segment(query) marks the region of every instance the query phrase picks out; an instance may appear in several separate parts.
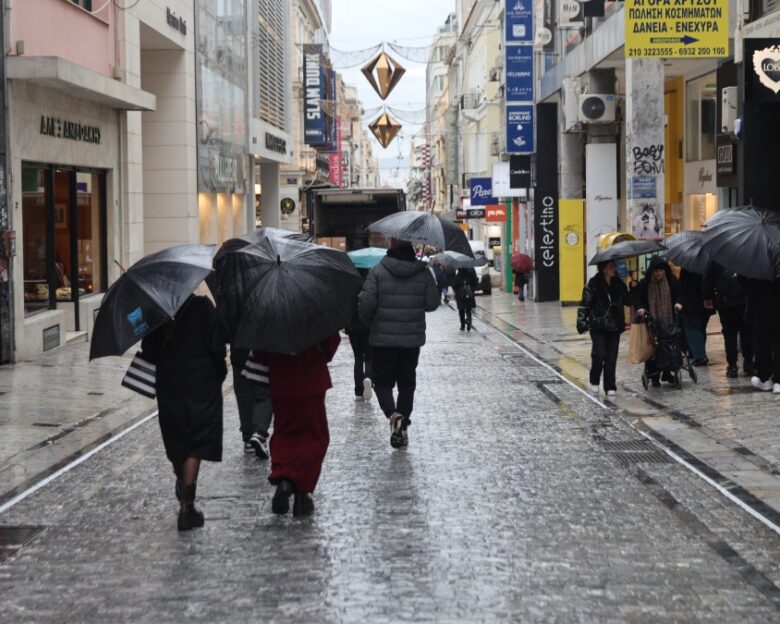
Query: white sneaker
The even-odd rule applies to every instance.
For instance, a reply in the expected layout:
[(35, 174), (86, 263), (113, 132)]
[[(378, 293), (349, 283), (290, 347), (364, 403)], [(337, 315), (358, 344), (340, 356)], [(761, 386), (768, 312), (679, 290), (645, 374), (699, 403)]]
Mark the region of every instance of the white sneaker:
[(774, 383), (772, 391), (776, 394), (780, 394), (780, 383)]
[(364, 378), (363, 383), (363, 399), (366, 401), (370, 401), (373, 395), (372, 388), (372, 380), (369, 378)]
[(592, 394), (597, 395), (599, 394), (599, 386), (597, 385), (590, 385), (590, 390)]
[(615, 390), (610, 390), (607, 392), (607, 396), (610, 397), (615, 397), (617, 393), (616, 392)]
[(766, 382), (762, 382), (759, 377), (753, 376), (751, 379), (751, 383), (753, 387), (759, 390), (766, 392), (773, 390), (773, 384), (771, 380), (767, 380)]
[(258, 458), (264, 460), (269, 459), (270, 455), (268, 444), (268, 434), (264, 435), (260, 433), (255, 433), (250, 437), (249, 443), (255, 451)]

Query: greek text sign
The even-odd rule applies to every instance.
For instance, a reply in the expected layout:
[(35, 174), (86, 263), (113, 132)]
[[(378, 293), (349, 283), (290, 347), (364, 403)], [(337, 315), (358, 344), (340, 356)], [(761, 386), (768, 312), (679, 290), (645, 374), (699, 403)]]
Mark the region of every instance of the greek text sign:
[(53, 117), (41, 116), (40, 129), (40, 134), (57, 138), (62, 138), (82, 142), (100, 144), (101, 140), (101, 131), (99, 127), (95, 126), (90, 126), (76, 122)]
[(729, 55), (728, 40), (728, 0), (625, 0), (625, 52), (627, 57), (692, 58), (725, 57)]

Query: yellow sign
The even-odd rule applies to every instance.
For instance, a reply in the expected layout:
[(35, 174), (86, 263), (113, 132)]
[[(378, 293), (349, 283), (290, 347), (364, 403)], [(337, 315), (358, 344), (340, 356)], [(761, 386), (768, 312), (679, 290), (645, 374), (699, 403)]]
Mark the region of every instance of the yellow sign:
[(728, 56), (728, 0), (625, 0), (625, 56), (636, 58), (700, 58)]
[(580, 199), (559, 199), (559, 206), (560, 301), (572, 303), (580, 301), (585, 280), (585, 250), (584, 227), (584, 201)]

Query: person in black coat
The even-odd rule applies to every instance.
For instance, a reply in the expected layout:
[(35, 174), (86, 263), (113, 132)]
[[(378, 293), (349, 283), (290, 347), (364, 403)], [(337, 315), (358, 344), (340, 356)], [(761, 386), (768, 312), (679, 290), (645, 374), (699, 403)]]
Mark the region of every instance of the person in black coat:
[(626, 285), (617, 276), (614, 261), (599, 263), (597, 274), (589, 280), (583, 291), (582, 297), (577, 316), (577, 331), (582, 334), (589, 330), (592, 342), (590, 381), (591, 389), (594, 394), (598, 394), (602, 371), (604, 375), (604, 388), (608, 396), (614, 396), (616, 392), (616, 368), (620, 336), (625, 330), (625, 318), (624, 309), (628, 293)]
[(457, 270), (453, 282), (453, 288), (460, 319), (460, 331), (466, 330), (471, 331), (472, 327), (472, 310), (476, 307), (475, 298), (475, 292), (478, 286), (478, 278), (474, 269), (468, 269), (462, 268)]
[[(371, 400), (372, 396), (372, 348), (369, 342), (370, 327), (360, 320), (356, 299), (355, 308), (352, 321), (346, 330), (354, 356), (354, 371), (355, 393), (356, 399)], [(358, 269), (364, 283), (368, 273), (368, 269)]]
[(751, 379), (751, 384), (757, 389), (763, 391), (771, 391), (780, 394), (780, 313), (780, 279), (772, 282), (761, 280), (751, 279), (745, 280), (748, 290), (748, 299), (746, 316), (752, 328), (754, 340), (755, 368), (755, 375)]
[(746, 310), (748, 293), (742, 279), (735, 273), (724, 269), (718, 264), (710, 262), (703, 283), (705, 309), (717, 310), (721, 323), (727, 362), (727, 378), (738, 378), (738, 361), (740, 350), (743, 356), (743, 369), (746, 376), (752, 377), (754, 373), (753, 358), (753, 338), (750, 324), (746, 318)]
[(681, 318), (682, 326), (694, 366), (705, 366), (710, 362), (706, 352), (707, 326), (713, 311), (704, 306), (704, 290), (702, 277), (683, 268), (680, 272), (679, 283), (682, 294), (681, 302), (685, 313)]
[(144, 338), (142, 345), (143, 358), (157, 365), (156, 386), (160, 428), (167, 456), (176, 474), (176, 494), (180, 501), (178, 529), (184, 531), (204, 525), (203, 514), (195, 508), (196, 484), (201, 460), (221, 462), (222, 454), (223, 414), (222, 385), (227, 373), (225, 339), (213, 304), (208, 297), (192, 295), (173, 319)]
[(528, 276), (526, 273), (519, 272), (515, 271), (514, 278), (514, 283), (518, 290), (518, 300), (524, 303), (525, 299), (525, 288), (529, 281)]

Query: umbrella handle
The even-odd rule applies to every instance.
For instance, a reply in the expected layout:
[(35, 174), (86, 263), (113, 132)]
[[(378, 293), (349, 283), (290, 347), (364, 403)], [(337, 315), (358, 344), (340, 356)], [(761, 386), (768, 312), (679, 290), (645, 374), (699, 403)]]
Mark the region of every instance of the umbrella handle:
[(125, 267), (116, 259), (114, 259), (115, 264), (119, 267), (122, 273), (125, 273), (126, 271)]

